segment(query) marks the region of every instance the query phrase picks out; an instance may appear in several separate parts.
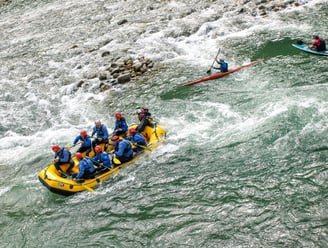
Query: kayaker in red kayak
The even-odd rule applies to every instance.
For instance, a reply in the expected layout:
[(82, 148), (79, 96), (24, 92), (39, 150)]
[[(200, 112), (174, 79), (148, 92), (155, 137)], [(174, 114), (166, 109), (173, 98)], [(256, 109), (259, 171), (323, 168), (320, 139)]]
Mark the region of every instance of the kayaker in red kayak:
[(216, 61), (220, 67), (212, 67), (215, 69), (220, 70), (221, 73), (226, 72), (228, 72), (228, 63), (223, 60), (225, 59), (221, 58), (218, 60), (216, 58)]

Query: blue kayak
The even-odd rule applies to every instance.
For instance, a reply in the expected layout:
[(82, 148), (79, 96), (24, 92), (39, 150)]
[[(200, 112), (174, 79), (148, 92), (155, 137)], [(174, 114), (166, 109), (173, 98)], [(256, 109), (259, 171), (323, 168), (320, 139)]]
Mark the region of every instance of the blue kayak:
[(305, 44), (300, 44), (302, 45), (296, 44), (292, 44), (292, 46), (294, 46), (296, 48), (308, 53), (310, 53), (321, 56), (328, 56), (328, 50), (322, 51), (319, 52), (311, 49)]

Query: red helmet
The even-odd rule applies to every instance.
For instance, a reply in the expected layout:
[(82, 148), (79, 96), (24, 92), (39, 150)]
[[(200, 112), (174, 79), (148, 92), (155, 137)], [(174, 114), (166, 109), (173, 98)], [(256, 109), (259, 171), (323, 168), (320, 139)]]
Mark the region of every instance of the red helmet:
[(144, 106), (143, 105), (142, 110), (147, 112), (149, 110), (148, 107)]
[(134, 128), (130, 128), (129, 131), (130, 134), (134, 134), (137, 133), (136, 129)]
[(79, 160), (81, 160), (83, 157), (82, 153), (78, 152), (75, 154), (75, 157)]
[(111, 141), (115, 142), (119, 140), (119, 136), (115, 135), (111, 138)]
[(119, 119), (123, 116), (122, 115), (120, 112), (116, 112), (115, 114), (115, 118), (118, 119)]
[(55, 152), (59, 152), (60, 150), (60, 146), (56, 144), (57, 145), (53, 145), (52, 148), (52, 150)]
[(87, 136), (87, 131), (86, 130), (82, 130), (80, 133), (80, 136), (85, 137)]
[(95, 152), (98, 153), (102, 152), (102, 147), (98, 145), (98, 146), (95, 147)]

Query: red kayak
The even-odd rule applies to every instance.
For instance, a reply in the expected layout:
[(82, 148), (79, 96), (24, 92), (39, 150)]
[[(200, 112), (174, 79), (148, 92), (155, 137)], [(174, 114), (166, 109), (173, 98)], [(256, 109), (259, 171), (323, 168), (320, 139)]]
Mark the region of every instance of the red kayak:
[(212, 80), (220, 78), (228, 75), (240, 70), (244, 68), (249, 67), (261, 61), (262, 60), (256, 60), (258, 61), (254, 61), (242, 66), (232, 69), (227, 72), (212, 74), (214, 75), (209, 76), (193, 81), (184, 84), (181, 86), (188, 86), (204, 82), (210, 80)]

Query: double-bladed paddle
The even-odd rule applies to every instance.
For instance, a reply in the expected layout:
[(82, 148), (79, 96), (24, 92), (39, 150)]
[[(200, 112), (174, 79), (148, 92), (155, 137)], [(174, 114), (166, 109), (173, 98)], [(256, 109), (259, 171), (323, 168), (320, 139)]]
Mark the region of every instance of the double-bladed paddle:
[(210, 74), (211, 73), (211, 69), (212, 69), (214, 64), (217, 59), (218, 55), (219, 57), (220, 52), (220, 48), (219, 48), (217, 53), (210, 68), (207, 72), (207, 74)]

